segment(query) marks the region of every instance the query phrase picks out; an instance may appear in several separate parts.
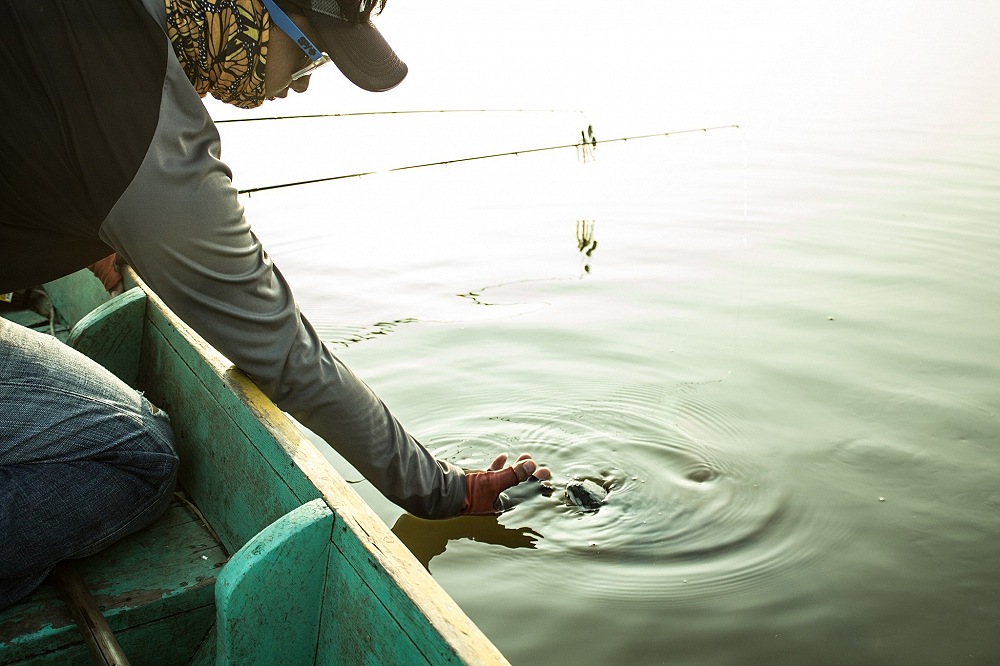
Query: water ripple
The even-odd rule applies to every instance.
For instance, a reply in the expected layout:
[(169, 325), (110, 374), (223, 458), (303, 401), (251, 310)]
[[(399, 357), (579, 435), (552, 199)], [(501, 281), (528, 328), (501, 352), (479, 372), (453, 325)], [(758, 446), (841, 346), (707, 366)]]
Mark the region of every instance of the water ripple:
[[(504, 417), (512, 451), (529, 451), (555, 471), (552, 495), (523, 502), (500, 518), (505, 525), (528, 525), (543, 537), (537, 547), (575, 571), (573, 578), (577, 591), (599, 598), (621, 598), (623, 585), (635, 601), (703, 595), (753, 588), (830, 550), (819, 544), (844, 538), (846, 528), (834, 528), (811, 507), (790, 502), (787, 487), (769, 473), (766, 460), (750, 451), (742, 423), (735, 414), (710, 400), (706, 385), (684, 384), (673, 387), (638, 386), (617, 390), (605, 400), (584, 400), (576, 407), (560, 410), (531, 409)], [(591, 479), (609, 491), (605, 504), (598, 511), (585, 511), (564, 501), (563, 488), (572, 479)]]

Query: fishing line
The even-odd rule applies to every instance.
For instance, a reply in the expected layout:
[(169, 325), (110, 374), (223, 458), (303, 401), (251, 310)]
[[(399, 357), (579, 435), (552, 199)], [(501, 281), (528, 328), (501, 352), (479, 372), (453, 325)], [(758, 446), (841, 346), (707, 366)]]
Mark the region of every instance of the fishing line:
[(550, 146), (517, 150), (403, 166), (381, 171), (369, 171), (291, 182), (238, 190), (238, 194), (249, 194), (265, 191), (358, 177), (382, 173), (394, 172), (480, 160), (557, 150), (572, 148), (579, 150), (591, 149), (601, 144), (632, 141), (691, 133), (704, 132), (726, 129), (739, 129), (739, 125), (727, 125), (621, 137), (611, 139), (581, 138), (580, 142)]
[(559, 109), (431, 109), (427, 110), (407, 110), (359, 112), (276, 116), (215, 120), (214, 124), (252, 122), (263, 121), (354, 117), (368, 116), (393, 115), (437, 114), (460, 113), (561, 113), (584, 115), (582, 110)]

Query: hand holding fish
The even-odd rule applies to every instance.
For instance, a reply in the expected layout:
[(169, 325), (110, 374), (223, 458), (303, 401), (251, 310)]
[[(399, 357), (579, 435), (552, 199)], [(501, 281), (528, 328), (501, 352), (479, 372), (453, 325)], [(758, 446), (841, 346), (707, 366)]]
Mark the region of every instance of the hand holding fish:
[(551, 471), (545, 467), (539, 467), (529, 454), (521, 454), (512, 466), (505, 466), (509, 456), (505, 453), (494, 458), (487, 471), (466, 472), (467, 494), (460, 515), (491, 515), (497, 513), (496, 503), (500, 493), (533, 477), (538, 480), (547, 480), (551, 478)]

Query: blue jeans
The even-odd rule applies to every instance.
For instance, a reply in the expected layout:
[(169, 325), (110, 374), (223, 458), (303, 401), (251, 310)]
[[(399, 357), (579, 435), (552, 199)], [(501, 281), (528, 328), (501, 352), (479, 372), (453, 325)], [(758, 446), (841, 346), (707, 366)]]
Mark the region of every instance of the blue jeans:
[(164, 512), (172, 498), (178, 461), (167, 416), (107, 370), (57, 340), (0, 318), (0, 610), (35, 590), (59, 560), (86, 556), (151, 523)]

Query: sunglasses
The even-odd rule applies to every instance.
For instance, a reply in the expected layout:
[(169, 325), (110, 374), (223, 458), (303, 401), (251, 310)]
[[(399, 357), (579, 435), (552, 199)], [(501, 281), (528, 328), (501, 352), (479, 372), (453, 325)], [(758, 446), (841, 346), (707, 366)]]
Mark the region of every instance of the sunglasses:
[(262, 0), (270, 15), (273, 23), (277, 25), (280, 29), (294, 41), (309, 59), (309, 63), (291, 75), (291, 80), (294, 81), (309, 75), (324, 64), (331, 62), (330, 56), (325, 52), (321, 51), (277, 5), (273, 0)]

